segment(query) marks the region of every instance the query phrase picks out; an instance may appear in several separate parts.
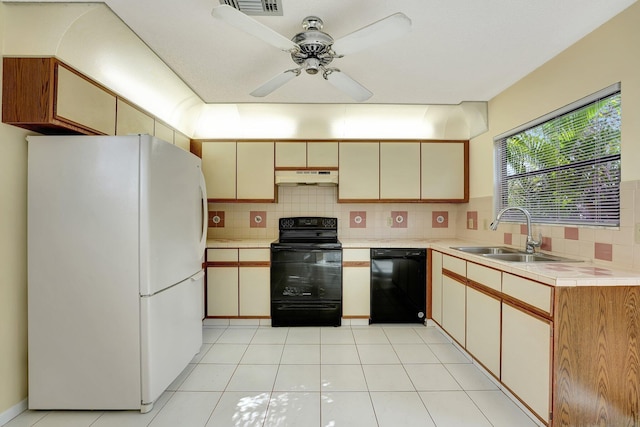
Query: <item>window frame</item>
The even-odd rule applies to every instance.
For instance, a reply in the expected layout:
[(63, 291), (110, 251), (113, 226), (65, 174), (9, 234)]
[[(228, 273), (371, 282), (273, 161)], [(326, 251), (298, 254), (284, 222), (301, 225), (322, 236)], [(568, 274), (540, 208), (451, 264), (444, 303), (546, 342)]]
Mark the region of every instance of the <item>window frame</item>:
[[(508, 192), (507, 186), (508, 176), (506, 170), (506, 156), (503, 152), (504, 141), (508, 138), (531, 129), (599, 101), (621, 92), (621, 84), (618, 82), (594, 93), (510, 130), (493, 137), (494, 147), (494, 216), (505, 207), (502, 203), (504, 197), (508, 201), (509, 195), (503, 194), (503, 188)], [(604, 221), (599, 218), (595, 220), (574, 221), (560, 220), (558, 216), (552, 219), (538, 217), (533, 211), (532, 218), (533, 222), (549, 225), (576, 226), (586, 226), (616, 228), (620, 226), (621, 197), (620, 193), (621, 173), (618, 178), (617, 213), (616, 221)], [(522, 222), (522, 216), (515, 211), (504, 213), (503, 222)], [(540, 170), (549, 172), (559, 167)], [(621, 146), (618, 156), (621, 167)]]

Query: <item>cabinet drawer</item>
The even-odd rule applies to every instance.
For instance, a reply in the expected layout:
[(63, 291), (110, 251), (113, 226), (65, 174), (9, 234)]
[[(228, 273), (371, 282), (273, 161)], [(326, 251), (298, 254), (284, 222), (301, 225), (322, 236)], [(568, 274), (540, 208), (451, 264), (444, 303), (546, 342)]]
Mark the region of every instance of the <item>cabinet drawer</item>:
[(542, 310), (547, 313), (551, 314), (551, 306), (552, 290), (550, 286), (546, 285), (506, 273), (503, 273), (502, 284), (502, 289), (503, 293), (520, 300), (525, 303)]
[(253, 248), (245, 249), (241, 248), (239, 251), (239, 262), (270, 262), (270, 249), (264, 248)]
[(467, 277), (468, 279), (493, 289), (499, 292), (501, 291), (502, 274), (500, 271), (469, 262), (467, 264)]
[(451, 271), (461, 276), (466, 277), (466, 261), (459, 258), (457, 258), (447, 255), (443, 255), (443, 259), (442, 264), (444, 269)]
[(207, 249), (207, 262), (238, 262), (238, 249)]
[(370, 262), (370, 248), (354, 248), (352, 249), (343, 249), (343, 262)]

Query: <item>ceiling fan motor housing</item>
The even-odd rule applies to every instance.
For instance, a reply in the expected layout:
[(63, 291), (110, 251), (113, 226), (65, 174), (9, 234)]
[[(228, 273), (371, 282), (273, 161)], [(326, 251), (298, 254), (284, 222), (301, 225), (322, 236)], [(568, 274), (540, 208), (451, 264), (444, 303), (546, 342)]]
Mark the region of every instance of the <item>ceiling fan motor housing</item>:
[(334, 41), (332, 37), (326, 33), (322, 31), (323, 23), (320, 18), (313, 16), (308, 16), (303, 21), (302, 25), (305, 31), (297, 34), (291, 40), (299, 46), (299, 50), (295, 51), (291, 53), (292, 60), (303, 68), (308, 74), (316, 74), (324, 67), (331, 63), (335, 56), (331, 48)]

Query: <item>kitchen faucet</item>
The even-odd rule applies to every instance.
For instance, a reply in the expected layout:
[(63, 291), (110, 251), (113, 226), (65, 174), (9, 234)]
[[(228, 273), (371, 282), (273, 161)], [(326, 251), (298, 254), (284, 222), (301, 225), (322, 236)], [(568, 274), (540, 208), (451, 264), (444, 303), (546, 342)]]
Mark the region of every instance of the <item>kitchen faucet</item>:
[(538, 242), (532, 238), (531, 216), (529, 212), (524, 208), (518, 207), (508, 207), (501, 210), (498, 214), (496, 218), (490, 225), (490, 230), (496, 231), (502, 215), (509, 210), (517, 210), (521, 212), (525, 215), (527, 224), (527, 229), (526, 252), (531, 254), (535, 252), (535, 247), (541, 246), (542, 238), (542, 234), (540, 233)]

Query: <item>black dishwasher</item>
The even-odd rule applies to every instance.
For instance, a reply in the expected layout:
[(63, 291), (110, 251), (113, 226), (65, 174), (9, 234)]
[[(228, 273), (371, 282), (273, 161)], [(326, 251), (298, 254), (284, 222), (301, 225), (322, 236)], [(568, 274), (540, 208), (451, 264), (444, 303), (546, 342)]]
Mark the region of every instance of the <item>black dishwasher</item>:
[(371, 248), (371, 274), (370, 323), (424, 323), (426, 319), (426, 249), (402, 248)]

